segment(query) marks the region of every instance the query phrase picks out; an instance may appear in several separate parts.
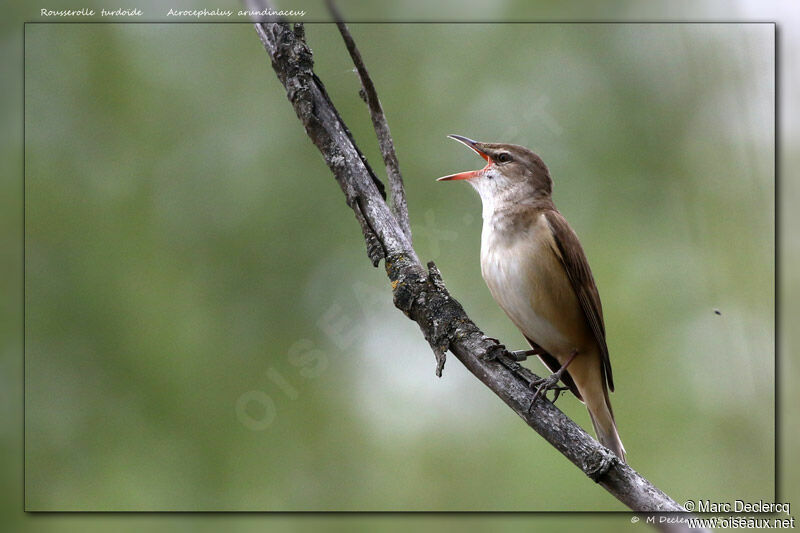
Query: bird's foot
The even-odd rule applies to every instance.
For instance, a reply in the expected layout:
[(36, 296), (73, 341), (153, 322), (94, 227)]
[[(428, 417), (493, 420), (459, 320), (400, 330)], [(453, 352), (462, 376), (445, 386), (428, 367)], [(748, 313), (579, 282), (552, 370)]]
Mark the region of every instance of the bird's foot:
[(557, 385), (561, 378), (561, 372), (556, 372), (545, 378), (537, 379), (530, 383), (530, 388), (537, 387), (529, 409), (531, 408), (540, 397), (546, 398), (546, 393), (551, 390), (554, 391), (553, 404), (557, 400), (561, 393), (570, 389), (567, 387)]
[(534, 395), (534, 401), (540, 397), (540, 396), (545, 395), (547, 391), (552, 390), (556, 388), (561, 376), (557, 373), (554, 373), (549, 376), (545, 378), (541, 378), (536, 380), (531, 383), (531, 387), (537, 387), (536, 391)]
[(554, 405), (556, 401), (559, 397), (562, 392), (570, 391), (569, 387), (563, 386), (556, 386), (551, 389), (549, 389), (554, 391), (554, 395), (552, 401)]

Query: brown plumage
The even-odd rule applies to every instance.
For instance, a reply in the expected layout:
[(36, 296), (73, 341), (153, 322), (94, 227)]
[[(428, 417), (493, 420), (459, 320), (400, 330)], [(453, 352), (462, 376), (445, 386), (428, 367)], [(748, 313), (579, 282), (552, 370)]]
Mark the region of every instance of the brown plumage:
[(624, 461), (625, 451), (618, 434), (608, 395), (614, 388), (600, 297), (585, 254), (575, 233), (551, 201), (552, 181), (547, 168), (540, 158), (528, 149), (516, 145), (478, 142), (459, 136), (450, 136), (471, 148), (488, 162), (483, 169), (446, 176), (439, 180), (466, 180), (479, 192), (483, 205), (483, 227), (481, 241), (481, 271), (493, 297), (527, 339), (545, 365), (553, 372), (558, 372), (562, 382), (587, 406), (598, 440)]

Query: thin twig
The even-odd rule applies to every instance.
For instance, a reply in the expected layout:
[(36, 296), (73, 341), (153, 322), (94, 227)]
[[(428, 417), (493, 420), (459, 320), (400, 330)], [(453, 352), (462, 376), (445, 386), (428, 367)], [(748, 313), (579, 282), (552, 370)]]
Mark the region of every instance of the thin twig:
[(371, 172), (318, 78), (313, 74), (311, 54), (299, 25), (292, 29), (287, 23), (256, 23), (256, 30), (271, 60), (272, 65), (309, 137), (319, 149), (334, 174), (350, 205), (363, 220), (382, 251), (396, 306), (417, 323), (437, 358), (437, 371), (441, 370), (445, 352), (449, 350), (476, 376), (528, 424), (589, 477), (634, 511), (650, 514), (673, 513), (666, 522), (656, 519), (653, 523), (663, 531), (691, 531), (683, 520), (691, 517), (684, 508), (601, 445), (549, 401), (542, 400), (532, 403), (534, 393), (529, 384), (533, 374), (519, 366), (497, 343), (487, 338), (466, 314), (461, 306), (448, 292), (434, 263), (423, 266), (375, 183)]
[(333, 0), (326, 0), (326, 4), (335, 20), (351, 58), (356, 68), (362, 84), (363, 94), (367, 103), (386, 169), (390, 187), (393, 211), (396, 218), (406, 236), (411, 241), (411, 231), (403, 180), (393, 141), (385, 115), (374, 84), (369, 74), (354, 40), (335, 5)]

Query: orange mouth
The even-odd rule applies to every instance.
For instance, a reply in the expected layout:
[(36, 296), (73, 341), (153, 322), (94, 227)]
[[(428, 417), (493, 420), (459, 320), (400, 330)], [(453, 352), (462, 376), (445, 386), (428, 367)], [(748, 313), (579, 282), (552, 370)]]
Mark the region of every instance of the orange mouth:
[(477, 142), (465, 137), (458, 135), (447, 135), (451, 138), (460, 142), (474, 151), (481, 157), (487, 161), (486, 166), (479, 170), (467, 171), (438, 178), (437, 181), (465, 180), (481, 176), (492, 166), (493, 162), (489, 156), (476, 147)]

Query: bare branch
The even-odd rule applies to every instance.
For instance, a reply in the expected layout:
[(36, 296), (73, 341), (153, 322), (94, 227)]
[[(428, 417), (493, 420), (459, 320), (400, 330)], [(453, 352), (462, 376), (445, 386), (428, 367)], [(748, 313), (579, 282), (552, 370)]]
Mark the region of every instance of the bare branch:
[(411, 243), (411, 231), (408, 210), (403, 181), (390, 130), (374, 84), (369, 74), (354, 40), (335, 5), (333, 0), (325, 0), (333, 16), (361, 80), (364, 96), (367, 103), (386, 169), (390, 188), (394, 215), (403, 231)]
[[(459, 303), (449, 294), (435, 265), (422, 266), (409, 240), (392, 214), (378, 188), (373, 174), (327, 95), (322, 84), (312, 71), (311, 51), (305, 43), (302, 25), (270, 22), (254, 24), (271, 60), (272, 65), (308, 135), (323, 155), (362, 226), (369, 247), (378, 246), (392, 287), (395, 306), (417, 323), (437, 357), (437, 374), (441, 374), (445, 352), (449, 350), (481, 381), (499, 397), (531, 427), (588, 476), (634, 511), (645, 513), (678, 512), (680, 517), (690, 517), (685, 509), (597, 442), (549, 401), (533, 401), (534, 393), (529, 384), (536, 376), (513, 360), (504, 349), (486, 337), (468, 317)], [(684, 523), (662, 523), (659, 528), (670, 531), (689, 531)]]
[[(304, 125), (309, 136), (316, 144), (343, 190), (348, 204), (354, 211), (365, 238), (368, 256), (375, 267), (387, 252), (399, 248), (405, 249), (405, 234), (394, 235), (394, 227), (388, 228), (371, 224), (366, 212), (383, 206), (387, 210), (383, 185), (372, 171), (363, 155), (355, 144), (351, 134), (331, 102), (322, 83), (311, 70), (313, 63), (311, 51), (305, 44), (302, 25), (296, 23), (293, 32), (286, 23), (257, 23), (256, 29), (263, 44), (269, 53), (275, 70), (287, 91), (287, 95), (294, 105), (298, 117)], [(354, 173), (369, 176), (369, 184), (356, 183), (346, 178)], [(275, 32), (280, 33), (281, 39), (277, 39)], [(361, 190), (357, 186), (362, 186), (369, 191)], [(384, 218), (372, 216), (378, 220), (385, 220)]]

